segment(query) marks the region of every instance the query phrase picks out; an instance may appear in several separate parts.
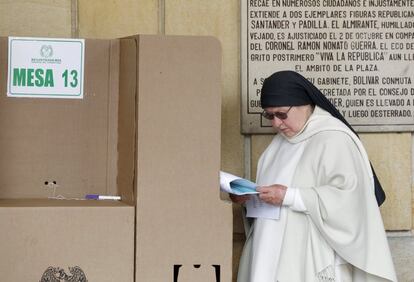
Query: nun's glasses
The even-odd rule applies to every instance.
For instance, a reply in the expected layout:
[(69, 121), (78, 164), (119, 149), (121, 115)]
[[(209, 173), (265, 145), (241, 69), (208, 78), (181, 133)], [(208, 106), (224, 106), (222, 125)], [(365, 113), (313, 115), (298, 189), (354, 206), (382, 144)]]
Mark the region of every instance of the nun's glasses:
[(281, 120), (283, 120), (287, 119), (288, 115), (287, 115), (290, 110), (293, 106), (292, 106), (285, 112), (277, 112), (271, 113), (267, 112), (264, 110), (261, 114), (263, 117), (269, 120), (273, 120), (275, 116), (276, 117)]

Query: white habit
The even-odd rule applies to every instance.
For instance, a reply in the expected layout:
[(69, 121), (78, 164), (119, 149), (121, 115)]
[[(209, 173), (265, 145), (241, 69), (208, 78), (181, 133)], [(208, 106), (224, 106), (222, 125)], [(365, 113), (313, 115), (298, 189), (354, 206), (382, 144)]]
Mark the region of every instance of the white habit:
[(258, 163), (257, 181), (259, 185), (281, 184), (289, 187), (286, 196), (279, 220), (263, 219), (256, 219), (249, 230), (239, 267), (238, 282), (312, 282), (327, 281), (346, 282), (397, 281), (380, 213), (375, 199), (372, 172), (367, 155), (359, 139), (341, 122), (316, 106), (314, 112), (300, 133), (290, 139), (278, 134), (262, 155)]

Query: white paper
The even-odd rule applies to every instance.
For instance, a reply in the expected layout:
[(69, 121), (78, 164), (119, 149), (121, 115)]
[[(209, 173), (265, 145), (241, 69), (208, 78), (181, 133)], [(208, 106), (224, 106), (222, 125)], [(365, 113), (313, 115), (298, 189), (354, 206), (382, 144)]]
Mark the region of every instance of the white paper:
[(254, 218), (258, 218), (279, 219), (280, 217), (280, 206), (278, 206), (271, 204), (266, 203), (259, 199), (258, 195), (251, 195), (251, 199), (249, 200), (245, 203), (246, 207), (246, 217)]
[[(250, 194), (251, 199), (246, 202), (246, 207), (247, 211), (246, 216), (253, 218), (258, 218), (279, 219), (280, 215), (280, 206), (276, 206), (271, 204), (266, 203), (260, 200), (258, 196), (259, 192), (255, 191), (249, 192), (238, 193), (234, 191), (231, 186), (231, 183), (236, 180), (244, 179), (226, 172), (220, 171), (220, 187), (222, 191), (233, 194), (240, 195), (245, 195)], [(258, 184), (250, 183), (256, 186)]]
[(230, 186), (230, 182), (234, 180), (240, 178), (236, 176), (226, 172), (220, 171), (220, 186), (221, 190), (228, 193), (232, 193), (232, 190)]
[(242, 181), (245, 185), (246, 183), (246, 188), (251, 189), (255, 189), (257, 186), (257, 184), (253, 183), (250, 181), (226, 172), (220, 171), (220, 187), (222, 191), (233, 194), (240, 195), (252, 194), (256, 194), (260, 193), (256, 191), (249, 191), (239, 192), (231, 186), (233, 185), (234, 187), (234, 182), (237, 181)]

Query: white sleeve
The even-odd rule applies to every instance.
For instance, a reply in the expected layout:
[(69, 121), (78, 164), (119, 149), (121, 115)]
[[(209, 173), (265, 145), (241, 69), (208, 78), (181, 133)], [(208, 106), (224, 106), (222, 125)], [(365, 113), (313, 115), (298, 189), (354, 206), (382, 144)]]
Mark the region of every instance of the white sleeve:
[(301, 196), (298, 188), (293, 188), (289, 187), (286, 191), (285, 197), (282, 204), (289, 207), (294, 211), (303, 212), (307, 211)]

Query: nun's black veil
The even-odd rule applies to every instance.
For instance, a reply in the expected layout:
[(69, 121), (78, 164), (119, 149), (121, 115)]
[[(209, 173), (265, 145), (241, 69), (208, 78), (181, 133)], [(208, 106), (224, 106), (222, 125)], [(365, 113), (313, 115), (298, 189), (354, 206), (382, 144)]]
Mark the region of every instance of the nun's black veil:
[[(316, 105), (330, 113), (333, 116), (340, 120), (358, 136), (351, 126), (329, 100), (310, 82), (301, 75), (293, 71), (281, 71), (273, 74), (265, 79), (261, 92), (261, 108), (273, 107), (294, 106), (298, 106), (311, 104)], [(374, 170), (371, 166), (373, 172), (375, 187), (375, 194), (377, 202), (379, 206), (385, 201), (385, 194), (378, 179)]]

